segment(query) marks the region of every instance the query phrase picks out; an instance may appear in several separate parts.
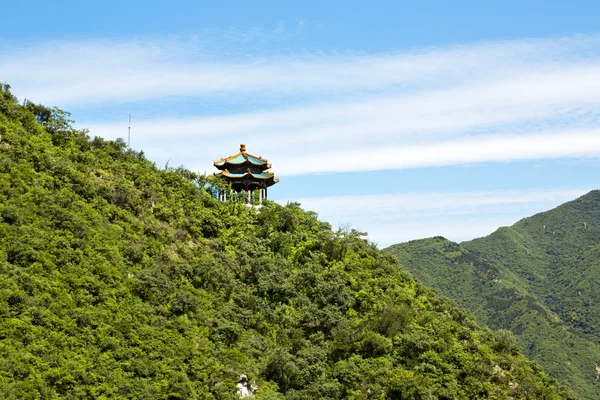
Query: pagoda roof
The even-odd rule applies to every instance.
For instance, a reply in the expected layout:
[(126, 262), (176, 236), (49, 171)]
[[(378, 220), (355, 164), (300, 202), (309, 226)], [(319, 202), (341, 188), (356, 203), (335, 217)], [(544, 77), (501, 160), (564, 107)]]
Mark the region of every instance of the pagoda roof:
[(245, 144), (240, 144), (240, 152), (231, 156), (223, 158), (219, 160), (214, 162), (214, 166), (220, 169), (225, 167), (230, 164), (233, 165), (241, 165), (245, 163), (249, 163), (254, 165), (263, 167), (270, 168), (270, 164), (266, 160), (261, 157), (252, 155), (246, 152), (246, 148)]
[(278, 182), (280, 180), (274, 177), (274, 174), (269, 172), (257, 173), (253, 173), (249, 170), (243, 173), (232, 173), (225, 169), (220, 173), (225, 177), (237, 179), (241, 179), (245, 177), (252, 177), (256, 179), (262, 180), (266, 180), (272, 178), (274, 178), (274, 182)]

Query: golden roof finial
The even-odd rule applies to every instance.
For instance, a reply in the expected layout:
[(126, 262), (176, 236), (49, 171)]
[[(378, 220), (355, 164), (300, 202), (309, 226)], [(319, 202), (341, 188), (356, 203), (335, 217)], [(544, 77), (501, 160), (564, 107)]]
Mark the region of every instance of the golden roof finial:
[(240, 152), (245, 152), (246, 150), (246, 145), (244, 144), (240, 144)]

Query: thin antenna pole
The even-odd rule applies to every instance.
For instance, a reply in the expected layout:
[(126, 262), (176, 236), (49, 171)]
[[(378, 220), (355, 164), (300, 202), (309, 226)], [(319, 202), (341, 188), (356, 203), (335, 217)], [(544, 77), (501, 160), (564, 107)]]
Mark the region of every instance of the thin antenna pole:
[(131, 114), (129, 114), (129, 118), (128, 133), (128, 148), (131, 148), (130, 144), (131, 134)]

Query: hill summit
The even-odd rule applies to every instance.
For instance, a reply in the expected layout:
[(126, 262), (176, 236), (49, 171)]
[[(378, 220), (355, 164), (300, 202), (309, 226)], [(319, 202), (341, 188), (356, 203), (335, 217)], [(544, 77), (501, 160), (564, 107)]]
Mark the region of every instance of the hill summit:
[(107, 141), (72, 128), (66, 112), (30, 103), (19, 105), (6, 84), (0, 87), (0, 392), (8, 399), (235, 399), (240, 375), (245, 388), (257, 388), (256, 399), (409, 399), (572, 398), (558, 384), (520, 354), (511, 333), (480, 328), (452, 302), (434, 293), (396, 266), (395, 260), (361, 238), (357, 231), (336, 231), (294, 203), (283, 206), (267, 201), (259, 211), (234, 201), (217, 201), (209, 190), (205, 177), (182, 168), (159, 168), (140, 153), (127, 148), (123, 140)]

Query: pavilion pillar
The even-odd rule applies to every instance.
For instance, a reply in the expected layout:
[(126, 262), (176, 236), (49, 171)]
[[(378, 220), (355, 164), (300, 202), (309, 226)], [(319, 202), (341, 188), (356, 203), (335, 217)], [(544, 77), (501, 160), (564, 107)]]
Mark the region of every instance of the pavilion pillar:
[(267, 187), (265, 187), (264, 190), (264, 200), (267, 200)]
[(249, 190), (248, 183), (246, 181), (245, 186), (246, 200), (244, 201), (248, 204), (249, 202), (250, 193)]

